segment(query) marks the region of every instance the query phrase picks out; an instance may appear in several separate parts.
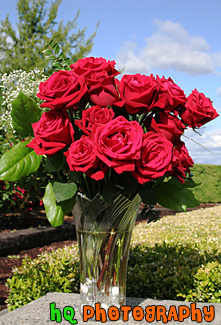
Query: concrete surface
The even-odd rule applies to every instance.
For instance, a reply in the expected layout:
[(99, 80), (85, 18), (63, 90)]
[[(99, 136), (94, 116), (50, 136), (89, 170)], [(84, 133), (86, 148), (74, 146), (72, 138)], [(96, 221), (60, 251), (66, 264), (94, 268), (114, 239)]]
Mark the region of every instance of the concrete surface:
[[(0, 316), (0, 324), (3, 325), (28, 325), (39, 324), (43, 325), (48, 324), (74, 324), (75, 319), (79, 325), (84, 324), (105, 324), (99, 321), (90, 321), (84, 322), (79, 312), (80, 306), (80, 294), (54, 293), (48, 293), (47, 295), (38, 299), (37, 300), (4, 315)], [(175, 325), (180, 324), (206, 324), (221, 325), (221, 304), (201, 303), (196, 303), (195, 307), (198, 308), (198, 314), (202, 315), (202, 322), (194, 320), (192, 322), (191, 318), (194, 313), (190, 311), (190, 316), (182, 321), (174, 321), (173, 316), (168, 322), (164, 317), (164, 323), (161, 315), (161, 321), (156, 321), (156, 316), (154, 321), (145, 320), (145, 311), (144, 313), (144, 319), (140, 321), (135, 321), (131, 311), (128, 316), (128, 321), (124, 321), (120, 320), (116, 321), (108, 321), (108, 323), (117, 324), (127, 324), (131, 325), (138, 324), (171, 324)], [(180, 311), (179, 317), (180, 317), (181, 311), (180, 306), (186, 306), (191, 309), (191, 303), (165, 300), (159, 301), (150, 299), (134, 298), (127, 298), (127, 305), (133, 307), (138, 306), (142, 307), (144, 311), (149, 306), (164, 306), (168, 312), (172, 305), (176, 307), (177, 312)], [(55, 302), (55, 308), (60, 308), (62, 320), (59, 322), (50, 320), (50, 304)], [(70, 305), (76, 314), (71, 316), (71, 322), (64, 319), (63, 312), (63, 308)], [(213, 305), (214, 306), (215, 314), (213, 321), (205, 321), (203, 307), (207, 307), (206, 310), (210, 311)]]

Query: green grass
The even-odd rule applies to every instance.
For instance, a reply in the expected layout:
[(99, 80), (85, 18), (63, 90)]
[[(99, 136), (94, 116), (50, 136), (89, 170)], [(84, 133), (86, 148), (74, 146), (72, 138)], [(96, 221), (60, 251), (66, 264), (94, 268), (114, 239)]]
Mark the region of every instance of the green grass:
[(219, 165), (199, 165), (195, 164), (191, 169), (191, 173), (194, 175), (193, 178), (196, 183), (201, 183), (200, 185), (192, 189), (192, 191), (197, 199), (201, 202), (209, 202), (214, 203), (221, 202), (221, 166)]
[[(127, 296), (172, 300), (181, 300), (201, 302), (221, 302), (221, 261), (220, 257), (221, 219), (221, 205), (206, 209), (201, 209), (166, 217), (154, 223), (147, 224), (143, 222), (135, 227), (132, 238), (132, 245), (129, 258), (127, 280)], [(9, 288), (8, 310), (12, 310), (40, 297), (51, 291), (70, 292), (79, 292), (79, 262), (78, 251), (76, 245), (48, 253), (44, 253), (32, 262), (28, 259), (24, 260), (22, 267), (14, 270), (12, 278), (7, 281)]]

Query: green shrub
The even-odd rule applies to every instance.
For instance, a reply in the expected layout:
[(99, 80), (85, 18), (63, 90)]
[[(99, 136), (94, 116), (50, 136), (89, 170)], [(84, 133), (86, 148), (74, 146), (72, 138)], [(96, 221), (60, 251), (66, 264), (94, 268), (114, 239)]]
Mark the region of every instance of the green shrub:
[[(142, 223), (136, 226), (133, 234), (131, 251), (129, 256), (127, 286), (127, 296), (163, 299), (211, 302), (220, 302), (220, 286), (221, 268), (218, 238), (220, 237), (220, 231), (218, 227), (221, 215), (221, 206), (207, 209), (207, 213), (198, 210), (166, 217), (155, 223), (148, 224)], [(48, 292), (58, 291), (67, 292), (79, 292), (79, 271), (77, 245), (41, 255), (36, 260), (25, 259), (21, 268), (14, 269), (12, 278), (7, 281), (10, 292), (8, 302), (10, 311), (44, 295)]]
[(50, 253), (43, 253), (36, 259), (32, 260), (28, 257), (24, 258), (22, 263), (22, 267), (13, 269), (13, 277), (7, 280), (7, 286), (9, 287), (10, 291), (8, 298), (8, 307), (10, 311), (22, 306), (34, 300), (39, 298), (49, 292), (79, 292), (79, 263), (77, 246), (73, 246), (72, 248), (67, 247), (53, 251)]
[[(213, 260), (216, 255), (216, 251), (214, 251), (209, 254), (206, 252), (200, 252), (196, 249), (190, 246), (175, 245), (173, 246), (165, 243), (162, 245), (156, 245), (151, 248), (140, 245), (136, 246), (131, 252), (128, 268), (127, 289), (127, 296), (131, 296), (149, 298), (163, 300), (183, 300), (191, 290), (201, 290), (202, 296), (200, 301), (209, 302), (215, 302), (210, 300), (211, 296), (207, 294), (203, 295), (203, 288), (200, 282), (196, 282), (195, 277), (200, 271), (199, 267), (204, 263)], [(210, 270), (202, 270), (203, 274), (207, 281), (214, 289), (214, 296), (216, 296), (216, 302), (217, 302), (219, 291), (210, 281), (216, 277), (220, 277), (220, 270), (216, 269), (212, 269)]]
[(179, 295), (184, 297), (186, 301), (201, 302), (208, 301), (212, 303), (221, 303), (221, 265), (216, 261), (214, 262), (210, 262), (200, 268), (194, 276), (193, 288), (189, 290), (188, 294)]

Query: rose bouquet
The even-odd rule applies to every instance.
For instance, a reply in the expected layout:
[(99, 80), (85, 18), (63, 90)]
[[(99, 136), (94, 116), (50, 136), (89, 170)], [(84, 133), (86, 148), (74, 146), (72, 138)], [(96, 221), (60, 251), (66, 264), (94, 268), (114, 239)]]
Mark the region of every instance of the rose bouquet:
[[(56, 72), (45, 81), (40, 83), (38, 97), (44, 101), (40, 106), (44, 109), (43, 113), (35, 103), (21, 93), (14, 102), (12, 112), (13, 127), (23, 139), (2, 156), (0, 167), (0, 178), (4, 180), (17, 180), (37, 171), (40, 166), (44, 166), (44, 171), (52, 176), (46, 188), (43, 200), (48, 219), (53, 226), (61, 225), (65, 214), (73, 209), (78, 233), (81, 264), (81, 294), (91, 294), (97, 298), (85, 300), (85, 304), (103, 300), (103, 305), (107, 305), (105, 298), (110, 297), (109, 304), (116, 303), (120, 304), (125, 300), (120, 295), (125, 295), (125, 280), (121, 274), (126, 268), (130, 237), (141, 200), (144, 204), (143, 213), (157, 202), (172, 209), (180, 210), (199, 205), (189, 188), (195, 185), (191, 178), (190, 172), (193, 162), (181, 137), (187, 128), (197, 129), (218, 116), (209, 98), (195, 89), (187, 98), (182, 89), (170, 78), (149, 76), (137, 74), (124, 76), (120, 79), (116, 77), (120, 73), (116, 70), (114, 61), (91, 57), (82, 59), (71, 65), (69, 70)], [(120, 296), (117, 302), (113, 300), (116, 295)]]

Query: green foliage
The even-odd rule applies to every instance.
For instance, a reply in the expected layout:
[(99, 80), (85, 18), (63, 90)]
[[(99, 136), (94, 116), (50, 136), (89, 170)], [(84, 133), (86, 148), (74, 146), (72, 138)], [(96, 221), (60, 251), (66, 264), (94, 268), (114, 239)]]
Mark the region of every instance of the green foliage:
[(4, 153), (0, 160), (0, 180), (17, 181), (35, 172), (39, 167), (43, 156), (38, 156), (33, 149), (26, 147), (26, 145), (31, 141), (24, 141), (20, 142)]
[(45, 163), (46, 172), (52, 173), (53, 172), (58, 172), (64, 167), (66, 160), (65, 156), (64, 155), (62, 150), (49, 157), (47, 157), (46, 164)]
[(60, 206), (57, 204), (55, 195), (54, 195), (52, 183), (48, 183), (47, 187), (46, 185), (45, 193), (43, 199), (45, 210), (47, 217), (50, 223), (55, 227), (63, 224), (64, 213), (63, 212), (61, 206)]
[(209, 301), (212, 303), (221, 303), (221, 264), (218, 263), (218, 261), (212, 261), (201, 267), (194, 276), (193, 285), (193, 289), (192, 287), (187, 293), (178, 295), (182, 297), (187, 301), (196, 302), (200, 302)]
[(71, 199), (75, 195), (77, 191), (77, 187), (75, 183), (68, 183), (54, 182), (53, 187), (53, 191), (56, 198), (57, 203)]
[(56, 20), (59, 6), (63, 0), (55, 0), (51, 2), (49, 8), (47, 5), (47, 0), (17, 0), (17, 7), (18, 22), (16, 30), (14, 29), (8, 15), (4, 21), (1, 21), (0, 32), (0, 46), (2, 55), (0, 65), (0, 73), (10, 72), (14, 69), (20, 69), (28, 71), (34, 67), (43, 68), (47, 68), (48, 66), (44, 59), (42, 51), (52, 38), (61, 45), (64, 55), (69, 58), (72, 63), (85, 56), (91, 51), (93, 44), (93, 40), (95, 36), (98, 25), (97, 25), (93, 34), (86, 38), (86, 27), (82, 29), (78, 28), (77, 21), (80, 12), (78, 11), (73, 21), (69, 21), (64, 25), (62, 20), (57, 24)]
[(43, 51), (43, 52), (46, 58), (50, 60), (52, 60), (52, 65), (53, 67), (56, 71), (61, 70), (70, 70), (70, 66), (72, 62), (68, 59), (65, 56), (60, 47), (58, 43), (57, 43), (52, 39), (47, 46), (49, 48)]
[(32, 135), (33, 135), (32, 123), (36, 122), (40, 119), (41, 115), (41, 110), (33, 100), (21, 92), (20, 92), (18, 96), (12, 103), (12, 110), (11, 114), (12, 118), (12, 122), (14, 130), (22, 137), (26, 137)]
[[(127, 287), (127, 296), (146, 297), (155, 299), (178, 300), (184, 300), (185, 297), (187, 301), (210, 302), (220, 302), (220, 291), (221, 287), (218, 283), (218, 278), (220, 281), (221, 269), (213, 264), (212, 267), (208, 268), (214, 258), (217, 258), (217, 252), (215, 249), (210, 253), (205, 251), (201, 253), (195, 248), (188, 245), (173, 245), (164, 243), (161, 245), (156, 245), (150, 248), (145, 245), (138, 245), (131, 251), (129, 261)], [(199, 273), (206, 280), (202, 285), (200, 280), (196, 278)], [(206, 264), (206, 268), (200, 266)], [(194, 296), (195, 300), (192, 300)]]
[[(54, 187), (50, 181), (46, 187), (45, 192), (43, 199), (46, 214), (49, 221), (53, 227), (56, 227), (63, 224), (63, 219), (65, 214), (69, 212), (70, 212), (74, 205), (75, 201), (75, 196), (77, 189), (76, 185), (73, 183), (67, 183), (63, 184), (55, 182)], [(65, 189), (65, 193), (64, 191), (61, 195), (61, 189)]]
[[(221, 268), (219, 246), (217, 239), (220, 235), (218, 225), (220, 221), (220, 206), (208, 210), (207, 214), (203, 216), (201, 211), (184, 213), (174, 216), (163, 217), (159, 222), (150, 224), (142, 223), (135, 227), (132, 239), (132, 246), (129, 257), (127, 283), (127, 296), (132, 296), (157, 299), (165, 299), (207, 302), (221, 302), (221, 280)], [(9, 310), (12, 310), (44, 295), (48, 292), (57, 291), (79, 293), (79, 260), (77, 246), (70, 247), (41, 255), (34, 261), (24, 260), (22, 267), (14, 270), (12, 278), (7, 281), (9, 289)]]
[[(163, 182), (159, 184), (156, 188), (157, 194), (157, 202), (163, 206), (172, 209), (179, 211), (186, 211), (186, 208), (191, 208), (195, 207), (199, 205), (199, 203), (195, 198), (192, 192), (186, 187), (189, 187), (189, 182), (181, 183), (177, 180), (175, 179), (171, 179), (167, 182)], [(195, 186), (191, 181), (190, 187)]]
[(22, 268), (14, 269), (14, 276), (10, 279), (8, 279), (7, 284), (10, 289), (10, 293), (8, 298), (9, 308), (10, 311), (26, 304), (44, 295), (48, 292), (79, 292), (79, 266), (76, 246), (71, 249), (67, 247), (68, 248), (52, 251), (50, 254), (46, 253), (40, 255), (38, 259), (32, 260), (28, 257), (23, 260)]
[(191, 170), (192, 175), (193, 173), (193, 178), (196, 183), (200, 183), (200, 185), (192, 189), (191, 190), (197, 199), (201, 202), (210, 202), (214, 203), (221, 202), (221, 166), (219, 165), (201, 165), (195, 164)]

